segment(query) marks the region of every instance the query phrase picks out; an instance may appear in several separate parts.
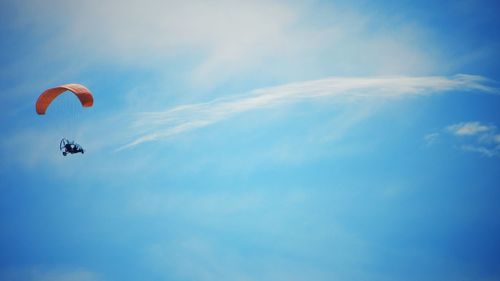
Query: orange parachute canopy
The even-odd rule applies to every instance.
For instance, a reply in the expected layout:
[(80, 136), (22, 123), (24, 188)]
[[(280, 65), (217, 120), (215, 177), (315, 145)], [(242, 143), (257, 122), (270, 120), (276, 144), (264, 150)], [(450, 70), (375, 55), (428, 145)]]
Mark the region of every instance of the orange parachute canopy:
[(36, 112), (40, 115), (44, 115), (48, 107), (52, 102), (55, 99), (61, 94), (66, 91), (70, 91), (75, 94), (80, 101), (83, 107), (92, 107), (93, 103), (93, 98), (92, 94), (85, 86), (78, 84), (66, 84), (57, 87), (48, 89), (41, 94), (38, 99), (36, 103)]

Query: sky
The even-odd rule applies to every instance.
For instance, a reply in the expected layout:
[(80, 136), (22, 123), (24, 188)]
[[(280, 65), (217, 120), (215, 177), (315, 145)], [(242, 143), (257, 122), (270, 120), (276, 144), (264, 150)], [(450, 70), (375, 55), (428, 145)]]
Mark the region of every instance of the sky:
[[(0, 3), (0, 272), (1, 281), (107, 281), (148, 280), (199, 281), (226, 280), (257, 281), (346, 280), (351, 281), (440, 280), (489, 281), (500, 280), (500, 92), (500, 3), (488, 0), (422, 1), (386, 1), (256, 0), (252, 1), (144, 0), (117, 1), (7, 0)], [(82, 108), (72, 93), (64, 93), (52, 103), (43, 117), (35, 113), (35, 101), (45, 89), (68, 83), (84, 84), (94, 95), (94, 107)], [(64, 156), (59, 149), (60, 139), (68, 136), (83, 147), (86, 153)]]

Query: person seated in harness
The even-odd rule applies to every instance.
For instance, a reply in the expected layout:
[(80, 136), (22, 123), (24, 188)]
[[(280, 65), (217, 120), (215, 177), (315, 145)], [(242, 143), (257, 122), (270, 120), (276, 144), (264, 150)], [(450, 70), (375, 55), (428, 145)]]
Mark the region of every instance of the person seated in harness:
[(84, 149), (79, 145), (74, 142), (75, 141), (70, 141), (64, 138), (61, 140), (61, 144), (60, 148), (62, 151), (62, 153), (65, 157), (68, 153), (72, 154), (79, 153), (84, 153)]

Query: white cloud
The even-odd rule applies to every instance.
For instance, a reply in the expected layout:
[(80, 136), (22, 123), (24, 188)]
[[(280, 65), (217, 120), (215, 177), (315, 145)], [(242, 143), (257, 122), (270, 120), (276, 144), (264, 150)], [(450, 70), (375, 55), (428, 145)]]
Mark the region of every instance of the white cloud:
[(62, 52), (82, 51), (86, 54), (98, 55), (99, 59), (124, 61), (142, 65), (167, 58), (175, 58), (186, 53), (203, 58), (195, 68), (195, 75), (207, 75), (225, 65), (233, 66), (250, 63), (255, 57), (259, 57), (287, 43), (287, 28), (295, 22), (300, 9), (283, 1), (236, 1), (218, 0), (209, 2), (198, 0), (183, 1), (179, 0), (171, 0), (119, 1), (115, 0), (101, 1), (92, 0), (80, 1), (64, 1), (56, 0), (48, 1), (34, 0), (32, 1), (21, 1), (18, 5), (21, 17), (30, 24), (34, 23), (38, 32), (45, 33), (47, 29), (56, 31), (51, 38), (51, 49), (55, 45), (60, 46)]
[(482, 77), (469, 75), (458, 75), (451, 77), (432, 76), (428, 77), (360, 77), (354, 78), (338, 77), (288, 84), (276, 87), (257, 89), (244, 95), (228, 98), (216, 99), (210, 102), (184, 105), (158, 112), (147, 112), (140, 114), (133, 124), (132, 131), (141, 133), (140, 135), (119, 149), (129, 148), (145, 142), (167, 138), (184, 132), (203, 127), (225, 120), (238, 113), (265, 108), (275, 108), (288, 103), (293, 103), (306, 100), (319, 100), (325, 98), (334, 98), (340, 101), (365, 101), (370, 99), (383, 100), (412, 96), (418, 96), (455, 90), (465, 91), (470, 90), (483, 91), (492, 93), (496, 90), (485, 85)]
[[(412, 22), (400, 22), (396, 25), (388, 25), (385, 16), (353, 10), (329, 4), (306, 1), (290, 1), (272, 0), (240, 1), (218, 0), (209, 2), (197, 0), (96, 1), (29, 0), (18, 2), (17, 20), (31, 27), (48, 40), (38, 48), (43, 49), (44, 57), (65, 56), (66, 62), (74, 60), (75, 54), (86, 61), (98, 60), (130, 63), (149, 68), (153, 65), (172, 70), (172, 60), (190, 65), (188, 80), (193, 84), (215, 83), (251, 71), (277, 77), (308, 79), (312, 73), (317, 76), (332, 72), (355, 75), (408, 73), (429, 73), (444, 65), (431, 50), (432, 44), (425, 35), (425, 31)], [(54, 46), (58, 46), (58, 51), (54, 53)]]
[(478, 121), (469, 121), (450, 125), (443, 129), (443, 134), (447, 134), (453, 136), (451, 142), (460, 144), (457, 147), (463, 151), (477, 153), (487, 157), (495, 157), (500, 156), (500, 135), (496, 126), (491, 124), (484, 124)]
[(499, 144), (500, 144), (500, 134), (498, 134), (494, 136), (494, 141)]
[(452, 125), (448, 127), (448, 130), (455, 135), (460, 136), (471, 136), (479, 134), (488, 132), (494, 129), (494, 127), (492, 126), (482, 124), (479, 122), (466, 122), (464, 123), (460, 123)]

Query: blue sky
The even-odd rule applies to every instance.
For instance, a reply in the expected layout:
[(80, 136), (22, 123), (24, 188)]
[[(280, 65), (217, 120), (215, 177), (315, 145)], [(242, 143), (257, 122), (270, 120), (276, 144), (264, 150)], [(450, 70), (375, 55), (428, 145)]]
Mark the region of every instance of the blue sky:
[[(496, 14), (500, 7), (495, 1), (266, 1), (31, 1), (3, 1), (0, 5), (0, 130), (0, 280), (18, 281), (217, 280), (500, 280), (500, 206), (500, 117), (498, 110), (500, 103), (500, 21)], [(34, 104), (39, 94), (48, 88), (67, 83), (83, 83), (94, 93), (95, 103), (91, 109), (75, 108), (72, 95), (62, 96), (43, 117), (36, 115)], [(68, 130), (87, 152), (63, 158), (57, 146)]]

